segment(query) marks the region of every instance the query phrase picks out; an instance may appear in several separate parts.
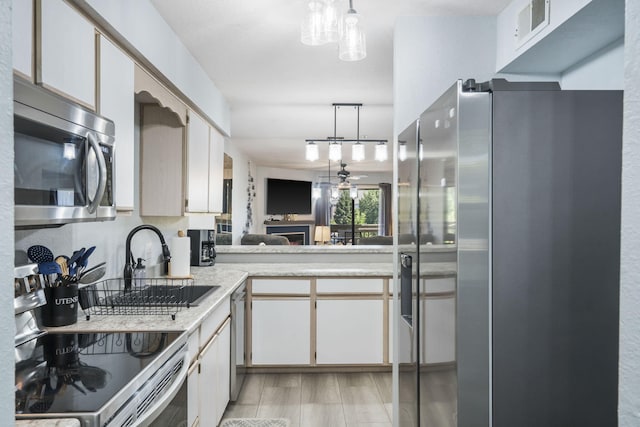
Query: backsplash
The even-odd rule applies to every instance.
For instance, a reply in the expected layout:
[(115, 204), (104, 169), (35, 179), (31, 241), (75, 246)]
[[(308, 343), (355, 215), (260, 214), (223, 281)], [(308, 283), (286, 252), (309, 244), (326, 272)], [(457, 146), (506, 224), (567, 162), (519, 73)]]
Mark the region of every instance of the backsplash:
[[(26, 252), (29, 247), (36, 244), (47, 246), (55, 255), (71, 255), (74, 250), (84, 247), (97, 246), (89, 261), (89, 267), (103, 261), (107, 263), (107, 270), (105, 278), (112, 278), (121, 277), (124, 267), (126, 238), (131, 229), (141, 224), (152, 224), (159, 228), (167, 242), (175, 235), (179, 229), (187, 229), (189, 225), (189, 219), (185, 217), (161, 218), (163, 217), (143, 218), (137, 215), (120, 215), (114, 221), (68, 224), (58, 228), (54, 228), (31, 230), (15, 230), (15, 265), (21, 265), (29, 262)], [(135, 258), (143, 258), (147, 267), (149, 276), (158, 276), (161, 272), (161, 248), (159, 240), (153, 232), (144, 230), (134, 236), (131, 243), (131, 251)], [(147, 259), (148, 254), (152, 255)]]

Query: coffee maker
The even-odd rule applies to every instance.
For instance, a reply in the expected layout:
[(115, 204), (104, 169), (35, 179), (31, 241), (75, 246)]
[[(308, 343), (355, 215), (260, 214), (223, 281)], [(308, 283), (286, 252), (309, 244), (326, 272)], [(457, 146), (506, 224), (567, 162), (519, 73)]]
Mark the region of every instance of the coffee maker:
[(199, 229), (190, 229), (186, 231), (189, 238), (190, 236), (190, 244), (191, 248), (190, 263), (191, 266), (210, 266), (214, 265), (216, 256), (215, 245), (215, 230)]

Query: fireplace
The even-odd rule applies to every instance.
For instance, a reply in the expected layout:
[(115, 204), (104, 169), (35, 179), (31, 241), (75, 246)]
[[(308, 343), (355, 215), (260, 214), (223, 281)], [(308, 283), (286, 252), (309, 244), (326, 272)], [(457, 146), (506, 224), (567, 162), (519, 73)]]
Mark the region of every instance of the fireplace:
[(268, 233), (272, 235), (277, 235), (286, 237), (289, 241), (291, 246), (292, 245), (305, 245), (305, 233), (303, 232), (281, 232), (277, 233)]
[(266, 229), (267, 234), (279, 235), (287, 237), (289, 240), (291, 245), (311, 245), (311, 229), (313, 226), (313, 222), (309, 221), (265, 221)]

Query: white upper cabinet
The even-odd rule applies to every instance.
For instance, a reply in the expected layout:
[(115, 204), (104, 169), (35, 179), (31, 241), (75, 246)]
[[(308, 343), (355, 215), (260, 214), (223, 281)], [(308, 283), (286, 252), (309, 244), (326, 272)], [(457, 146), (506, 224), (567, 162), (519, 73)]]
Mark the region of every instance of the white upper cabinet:
[(209, 212), (213, 212), (218, 213), (222, 212), (223, 205), (224, 151), (224, 136), (214, 128), (210, 128), (209, 175), (209, 199), (208, 208)]
[(41, 0), (36, 2), (36, 12), (40, 26), (36, 42), (39, 47), (36, 71), (36, 82), (48, 88), (58, 92), (90, 108), (95, 109), (95, 62), (95, 31), (94, 26), (65, 2), (61, 0)]
[(13, 43), (13, 69), (23, 77), (33, 80), (33, 1), (13, 1), (12, 5), (13, 35), (12, 39)]
[(218, 213), (222, 211), (223, 166), (224, 160), (224, 137), (215, 129), (208, 125), (206, 121), (191, 111), (188, 125), (187, 194), (188, 200), (187, 211), (191, 213)]
[(209, 127), (205, 120), (201, 118), (196, 114), (190, 112), (188, 123), (188, 133), (187, 188), (188, 205), (187, 208), (189, 212), (208, 212), (209, 183), (209, 162), (210, 156)]
[(99, 114), (113, 121), (115, 125), (115, 133), (116, 147), (115, 151), (116, 161), (115, 184), (116, 206), (118, 210), (128, 211), (133, 210), (134, 204), (134, 110), (135, 103), (134, 95), (134, 62), (118, 48), (105, 38), (101, 36), (99, 40), (99, 67), (100, 71), (99, 94)]

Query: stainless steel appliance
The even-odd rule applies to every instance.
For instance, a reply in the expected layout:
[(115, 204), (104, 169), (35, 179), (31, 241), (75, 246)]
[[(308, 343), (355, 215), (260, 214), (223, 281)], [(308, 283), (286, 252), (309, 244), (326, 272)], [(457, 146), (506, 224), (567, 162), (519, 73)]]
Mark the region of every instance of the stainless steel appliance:
[(215, 248), (215, 230), (209, 230), (191, 229), (186, 231), (189, 238), (190, 237), (191, 250), (190, 263), (191, 266), (211, 266), (215, 264), (216, 253)]
[(186, 350), (186, 335), (181, 332), (140, 332), (60, 333), (50, 333), (16, 347), (16, 379), (15, 394), (16, 420), (33, 419), (78, 418), (83, 426), (170, 426), (185, 425), (187, 418), (186, 381), (188, 366), (188, 354)]
[(236, 401), (242, 387), (245, 376), (246, 370), (245, 333), (246, 289), (246, 284), (242, 283), (231, 295), (231, 352), (230, 359), (231, 363), (230, 376), (230, 401)]
[(14, 175), (15, 227), (30, 227), (57, 226), (72, 222), (114, 220), (116, 213), (114, 194), (114, 137), (115, 133), (113, 122), (40, 87), (14, 78)]
[[(407, 147), (407, 160), (398, 161), (398, 230), (411, 244), (401, 245), (401, 311), (398, 317), (400, 426), (594, 426), (617, 425), (618, 306), (622, 116), (622, 91), (562, 91), (555, 83), (510, 83), (500, 79), (478, 84), (471, 80), (454, 84), (397, 139)], [(434, 330), (432, 305), (424, 302), (429, 255), (425, 249), (429, 243), (457, 245), (457, 277), (454, 312), (455, 323), (454, 336), (444, 337), (455, 341), (455, 356), (451, 363), (432, 365), (424, 354), (440, 343), (427, 333)]]
[(37, 264), (16, 267), (14, 280), (15, 296), (14, 300), (16, 329), (15, 344), (15, 415), (18, 420), (37, 419), (78, 418), (83, 427), (108, 426), (134, 426), (174, 427), (187, 424), (187, 376), (188, 366), (187, 337), (185, 332), (92, 332), (82, 333), (67, 331), (46, 332), (40, 329), (38, 322), (38, 308), (46, 304), (43, 292), (45, 282), (43, 276), (37, 272)]

